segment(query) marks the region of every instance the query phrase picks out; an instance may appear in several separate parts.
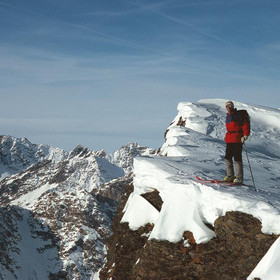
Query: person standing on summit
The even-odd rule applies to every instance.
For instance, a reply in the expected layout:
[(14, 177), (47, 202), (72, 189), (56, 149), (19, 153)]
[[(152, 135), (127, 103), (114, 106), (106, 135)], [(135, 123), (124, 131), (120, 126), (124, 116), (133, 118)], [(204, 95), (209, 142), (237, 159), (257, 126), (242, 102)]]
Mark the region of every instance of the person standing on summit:
[[(227, 101), (225, 105), (227, 110), (226, 123), (226, 127), (227, 131), (225, 137), (226, 147), (225, 160), (226, 172), (226, 176), (223, 181), (236, 183), (237, 184), (243, 184), (243, 173), (242, 150), (242, 144), (246, 141), (250, 134), (250, 121), (249, 116), (246, 110), (238, 110), (234, 107), (234, 103), (231, 101)], [(235, 162), (235, 174), (234, 176), (233, 157)]]

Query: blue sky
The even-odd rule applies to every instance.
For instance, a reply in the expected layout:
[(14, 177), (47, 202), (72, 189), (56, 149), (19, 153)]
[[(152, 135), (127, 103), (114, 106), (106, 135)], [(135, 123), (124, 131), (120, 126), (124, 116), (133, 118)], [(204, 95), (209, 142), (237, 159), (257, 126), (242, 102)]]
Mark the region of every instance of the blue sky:
[(280, 65), (280, 26), (279, 22), (280, 2), (276, 0), (184, 0), (148, 1), (120, 0), (116, 1), (72, 0), (14, 0), (0, 1), (0, 96), (1, 100), (0, 121), (0, 133), (20, 137), (27, 137), (32, 143), (44, 143), (70, 150), (80, 143), (95, 151), (104, 148), (109, 153), (130, 142), (134, 142), (156, 148), (160, 147), (164, 142), (163, 133), (177, 113), (177, 104), (182, 101), (195, 101), (206, 98), (224, 98), (276, 108), (280, 108), (279, 81)]

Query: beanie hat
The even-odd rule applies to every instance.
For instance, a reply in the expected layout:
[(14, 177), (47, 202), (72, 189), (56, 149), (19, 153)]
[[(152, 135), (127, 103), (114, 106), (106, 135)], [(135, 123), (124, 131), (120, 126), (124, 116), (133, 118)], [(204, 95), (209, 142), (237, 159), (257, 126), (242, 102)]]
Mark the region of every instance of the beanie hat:
[(231, 101), (227, 101), (225, 105), (227, 107), (228, 106), (232, 106), (230, 107), (234, 108), (234, 103)]

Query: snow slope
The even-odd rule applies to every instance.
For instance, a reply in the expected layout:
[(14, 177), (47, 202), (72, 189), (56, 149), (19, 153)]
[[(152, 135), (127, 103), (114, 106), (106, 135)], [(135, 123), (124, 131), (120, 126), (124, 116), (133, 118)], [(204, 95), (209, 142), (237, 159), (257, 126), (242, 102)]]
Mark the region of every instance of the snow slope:
[[(240, 186), (228, 187), (217, 184), (204, 184), (196, 180), (195, 176), (220, 179), (225, 175), (224, 159), (225, 145), (223, 140), (225, 132), (225, 119), (226, 111), (224, 107), (226, 100), (217, 99), (213, 100), (202, 100), (196, 103), (179, 103), (177, 116), (167, 130), (166, 140), (161, 149), (161, 156), (144, 156), (136, 158), (134, 162), (134, 190), (126, 205), (122, 222), (128, 222), (131, 229), (135, 230), (149, 222), (155, 225), (150, 234), (150, 239), (167, 240), (171, 242), (176, 242), (180, 240), (184, 231), (188, 230), (192, 232), (197, 243), (205, 243), (216, 235), (204, 223), (213, 224), (215, 220), (229, 211), (238, 211), (251, 214), (262, 222), (262, 232), (269, 234), (280, 234), (280, 178), (279, 173), (280, 151), (279, 143), (280, 133), (280, 114), (279, 110), (253, 105), (234, 102), (237, 109), (245, 109), (250, 113), (252, 131), (246, 145), (256, 184), (257, 192), (253, 187), (247, 160), (243, 151), (243, 158), (245, 177), (245, 183), (252, 186)], [(153, 191), (154, 189), (158, 190), (163, 201), (163, 205), (160, 213), (139, 196), (141, 194)], [(261, 279), (277, 279), (275, 278), (267, 278), (264, 274)], [(142, 215), (136, 214), (141, 211)]]

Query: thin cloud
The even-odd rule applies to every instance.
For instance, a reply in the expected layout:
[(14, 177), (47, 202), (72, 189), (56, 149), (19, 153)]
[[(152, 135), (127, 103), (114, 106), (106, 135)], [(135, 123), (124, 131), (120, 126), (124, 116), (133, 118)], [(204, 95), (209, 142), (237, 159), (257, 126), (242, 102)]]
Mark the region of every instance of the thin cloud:
[(208, 32), (205, 32), (195, 27), (191, 24), (190, 24), (185, 21), (180, 19), (166, 14), (159, 11), (159, 8), (163, 6), (169, 2), (171, 2), (172, 1), (167, 1), (158, 5), (150, 5), (152, 4), (145, 5), (141, 5), (134, 3), (130, 2), (130, 3), (135, 5), (142, 9), (150, 12), (157, 15), (162, 17), (172, 22), (185, 26), (200, 34), (204, 36), (223, 43), (229, 45), (233, 45), (228, 41), (223, 39)]
[(121, 17), (134, 14), (137, 13), (139, 13), (139, 9), (138, 8), (134, 8), (132, 9), (120, 10), (116, 11), (112, 10), (111, 11), (106, 9), (106, 10), (95, 11), (86, 13), (84, 13), (76, 15), (76, 17), (81, 16), (92, 16), (109, 17)]
[(108, 33), (102, 32), (94, 28), (79, 24), (51, 17), (44, 14), (32, 11), (33, 10), (26, 9), (12, 5), (9, 4), (4, 2), (0, 2), (0, 5), (28, 14), (30, 14), (38, 16), (44, 19), (54, 23), (62, 23), (68, 26), (69, 26), (82, 30), (94, 33), (99, 36), (108, 40), (112, 44), (116, 44), (121, 45), (135, 49), (139, 49), (143, 51), (154, 52), (156, 51), (152, 48), (150, 48), (140, 44), (131, 42), (131, 41), (112, 35)]

